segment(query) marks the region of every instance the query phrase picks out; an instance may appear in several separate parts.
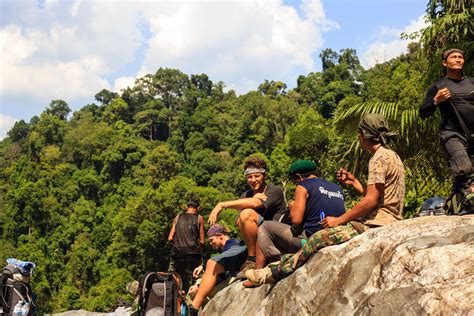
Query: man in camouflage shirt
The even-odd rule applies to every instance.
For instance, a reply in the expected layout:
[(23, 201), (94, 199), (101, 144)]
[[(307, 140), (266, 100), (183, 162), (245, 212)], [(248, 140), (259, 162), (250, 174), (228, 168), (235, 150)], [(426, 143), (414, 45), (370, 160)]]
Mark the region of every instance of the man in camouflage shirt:
[(324, 247), (343, 243), (371, 228), (386, 225), (403, 218), (403, 202), (405, 191), (404, 172), (403, 163), (397, 154), (389, 148), (388, 143), (397, 135), (389, 131), (387, 120), (382, 115), (374, 114), (368, 114), (360, 121), (358, 135), (361, 147), (373, 155), (369, 162), (368, 179), (366, 188), (349, 172), (342, 168), (338, 170), (337, 175), (339, 181), (344, 184), (353, 186), (355, 190), (363, 195), (361, 201), (351, 209), (339, 217), (333, 217), (329, 216), (323, 219), (322, 223), (325, 228), (317, 232), (310, 237), (300, 251), (295, 254), (287, 254), (283, 256), (277, 266), (268, 266), (262, 269), (248, 270), (245, 276), (255, 285), (266, 283), (272, 283), (292, 273), (308, 261), (310, 257)]

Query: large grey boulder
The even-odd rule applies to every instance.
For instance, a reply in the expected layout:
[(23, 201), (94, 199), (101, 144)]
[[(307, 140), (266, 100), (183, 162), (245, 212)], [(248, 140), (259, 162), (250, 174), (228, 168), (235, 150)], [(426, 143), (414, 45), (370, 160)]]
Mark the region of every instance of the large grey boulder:
[(372, 229), (344, 244), (326, 248), (315, 255), (302, 267), (285, 279), (272, 286), (265, 285), (258, 288), (248, 289), (243, 288), (242, 283), (235, 283), (218, 293), (204, 308), (201, 315), (375, 315), (474, 315), (474, 215), (460, 217), (454, 216), (432, 216), (401, 221), (382, 228)]

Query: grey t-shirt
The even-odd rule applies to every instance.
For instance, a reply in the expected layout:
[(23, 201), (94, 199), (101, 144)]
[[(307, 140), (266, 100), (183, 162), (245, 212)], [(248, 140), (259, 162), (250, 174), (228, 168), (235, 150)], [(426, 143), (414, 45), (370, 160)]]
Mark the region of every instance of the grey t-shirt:
[[(272, 184), (268, 184), (263, 192), (267, 197), (266, 201), (262, 201), (263, 205), (259, 208), (255, 209), (259, 214), (263, 216), (264, 220), (274, 220), (279, 221), (282, 216), (286, 213), (287, 207), (282, 188), (278, 186)], [(254, 196), (253, 190), (248, 190), (243, 193), (240, 198), (250, 198)]]

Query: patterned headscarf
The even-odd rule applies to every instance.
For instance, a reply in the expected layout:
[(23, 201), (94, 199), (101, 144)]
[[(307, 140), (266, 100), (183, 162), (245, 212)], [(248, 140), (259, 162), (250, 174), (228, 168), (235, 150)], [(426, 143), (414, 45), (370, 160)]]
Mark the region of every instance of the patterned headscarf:
[(399, 134), (395, 132), (390, 132), (387, 120), (386, 121), (385, 117), (379, 114), (368, 114), (360, 121), (358, 126), (359, 130), (363, 130), (364, 138), (373, 141), (380, 143), (383, 146), (389, 148), (389, 143)]
[(225, 229), (222, 225), (218, 224), (215, 224), (211, 226), (207, 232), (207, 236), (210, 237), (218, 235), (225, 235), (228, 233), (227, 229)]

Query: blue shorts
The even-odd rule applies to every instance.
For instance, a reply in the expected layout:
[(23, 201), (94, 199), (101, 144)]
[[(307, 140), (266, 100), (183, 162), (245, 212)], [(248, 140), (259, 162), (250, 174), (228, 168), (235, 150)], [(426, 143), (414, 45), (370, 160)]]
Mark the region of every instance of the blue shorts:
[(245, 262), (247, 258), (247, 248), (242, 240), (238, 245), (234, 245), (229, 249), (222, 253), (212, 257), (210, 259), (223, 266), (225, 271), (230, 273), (235, 276), (240, 270), (242, 266)]

